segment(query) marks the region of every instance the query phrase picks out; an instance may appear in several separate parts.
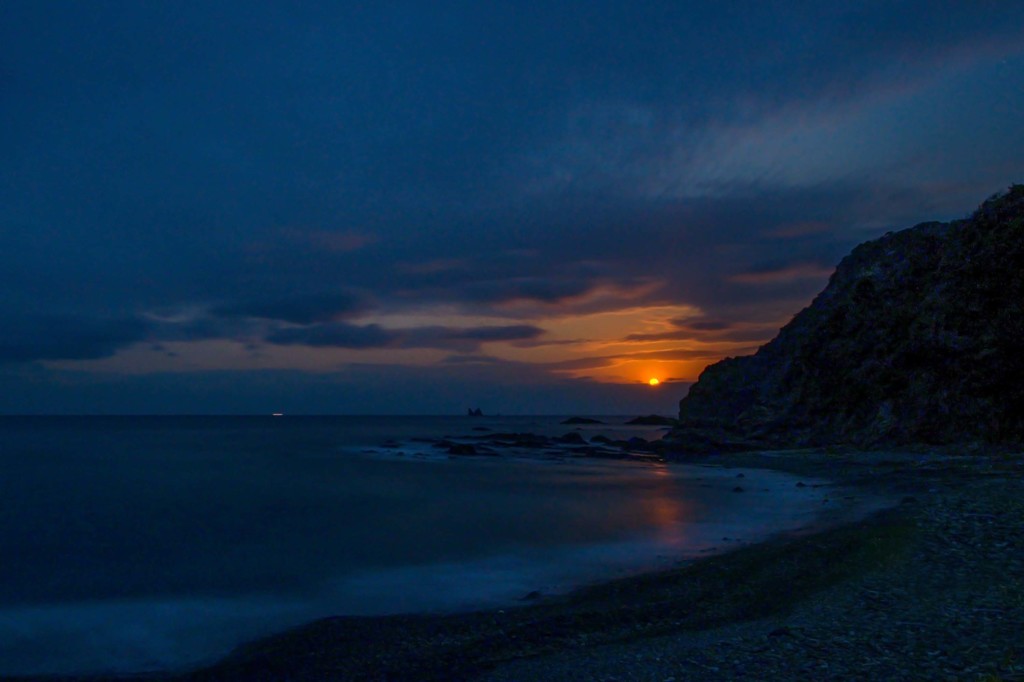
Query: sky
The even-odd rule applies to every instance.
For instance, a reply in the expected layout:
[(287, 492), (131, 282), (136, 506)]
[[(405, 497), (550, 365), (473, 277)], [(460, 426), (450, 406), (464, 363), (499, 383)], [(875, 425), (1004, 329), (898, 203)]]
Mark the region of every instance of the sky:
[(724, 357), (752, 353), (820, 291), (837, 263), (855, 244), (919, 222), (963, 218), (986, 197), (1024, 178), (1024, 3), (992, 0), (898, 2), (479, 2), (58, 2), (7, 0), (0, 10), (0, 413), (181, 413), (458, 414), (471, 407), (502, 414), (670, 414), (704, 367)]

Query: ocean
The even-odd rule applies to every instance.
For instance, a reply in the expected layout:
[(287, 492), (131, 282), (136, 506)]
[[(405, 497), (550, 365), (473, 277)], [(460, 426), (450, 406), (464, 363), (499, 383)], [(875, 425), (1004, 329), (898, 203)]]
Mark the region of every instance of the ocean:
[[(556, 435), (577, 429), (551, 417), (285, 417), (0, 417), (0, 675), (132, 672), (180, 669), (217, 659), (242, 642), (324, 616), (450, 611), (518, 604), (530, 593), (555, 594), (589, 583), (658, 568), (815, 523), (824, 493), (779, 473), (535, 455), (530, 457), (451, 457), (422, 439), (511, 431)], [(623, 418), (607, 418), (608, 425), (578, 427), (583, 436), (659, 438), (662, 428), (625, 426)]]

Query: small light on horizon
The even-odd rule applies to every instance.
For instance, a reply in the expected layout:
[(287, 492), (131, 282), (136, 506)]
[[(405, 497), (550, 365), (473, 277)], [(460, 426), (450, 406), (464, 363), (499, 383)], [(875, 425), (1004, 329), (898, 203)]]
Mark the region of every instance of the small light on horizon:
[(661, 383), (659, 379), (657, 378), (652, 377), (648, 382), (650, 386), (656, 386), (660, 384)]

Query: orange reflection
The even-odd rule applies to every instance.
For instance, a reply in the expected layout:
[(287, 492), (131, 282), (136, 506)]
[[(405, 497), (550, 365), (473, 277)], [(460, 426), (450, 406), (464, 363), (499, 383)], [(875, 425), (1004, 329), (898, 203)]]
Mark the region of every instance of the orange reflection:
[(687, 530), (694, 519), (694, 511), (692, 503), (686, 498), (685, 493), (671, 470), (665, 465), (660, 465), (655, 468), (656, 482), (651, 495), (645, 500), (645, 508), (649, 516), (651, 524), (655, 527), (659, 542), (669, 547), (681, 549), (686, 545), (688, 535)]

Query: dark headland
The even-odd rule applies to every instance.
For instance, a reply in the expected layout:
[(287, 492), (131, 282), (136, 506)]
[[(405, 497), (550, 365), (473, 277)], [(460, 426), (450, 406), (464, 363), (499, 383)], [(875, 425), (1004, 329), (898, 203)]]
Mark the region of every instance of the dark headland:
[(860, 245), (840, 263), (823, 292), (753, 356), (726, 359), (707, 368), (680, 404), (680, 425), (673, 436), (680, 448), (729, 450), (842, 445), (870, 447), (1000, 444), (1018, 446), (1024, 441), (1024, 195), (1024, 184), (986, 201), (969, 219), (948, 223), (925, 223)]
[(567, 596), (526, 600), (521, 608), (456, 615), (327, 619), (244, 646), (219, 664), (188, 674), (155, 679), (228, 680), (678, 680), (730, 679), (1024, 680), (1024, 247), (1024, 186), (1014, 186), (959, 222), (922, 224), (859, 246), (841, 262), (825, 290), (753, 356), (728, 359), (707, 368), (680, 406), (679, 422), (657, 448), (663, 458), (726, 467), (764, 467), (835, 480), (835, 496), (884, 493), (897, 504), (864, 520), (831, 526), (801, 537), (784, 537), (663, 572), (594, 586)]

